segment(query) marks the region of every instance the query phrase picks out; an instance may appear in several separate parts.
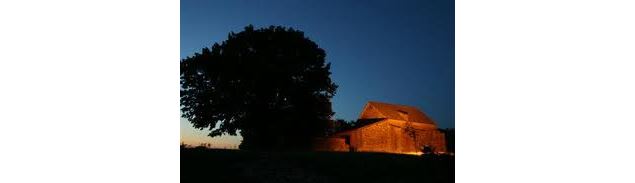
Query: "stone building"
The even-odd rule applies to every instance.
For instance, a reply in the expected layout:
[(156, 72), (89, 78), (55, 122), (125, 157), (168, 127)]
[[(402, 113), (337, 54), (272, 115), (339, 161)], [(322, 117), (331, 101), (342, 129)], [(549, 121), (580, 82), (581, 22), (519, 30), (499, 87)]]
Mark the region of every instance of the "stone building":
[(341, 151), (364, 152), (378, 152), (408, 154), (421, 154), (423, 147), (428, 146), (433, 152), (442, 153), (446, 152), (445, 136), (442, 132), (438, 130), (436, 123), (418, 109), (414, 107), (408, 106), (376, 102), (371, 101), (366, 104), (359, 118), (358, 123), (353, 129), (338, 132), (327, 138), (317, 139), (314, 148), (323, 151)]

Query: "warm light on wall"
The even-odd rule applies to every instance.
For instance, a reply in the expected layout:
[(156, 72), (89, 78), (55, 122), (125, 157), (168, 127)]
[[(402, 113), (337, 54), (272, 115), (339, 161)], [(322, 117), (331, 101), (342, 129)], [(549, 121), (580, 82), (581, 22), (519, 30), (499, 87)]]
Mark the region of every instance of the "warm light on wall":
[(423, 154), (423, 152), (404, 152), (403, 154), (411, 155), (415, 155), (419, 156)]

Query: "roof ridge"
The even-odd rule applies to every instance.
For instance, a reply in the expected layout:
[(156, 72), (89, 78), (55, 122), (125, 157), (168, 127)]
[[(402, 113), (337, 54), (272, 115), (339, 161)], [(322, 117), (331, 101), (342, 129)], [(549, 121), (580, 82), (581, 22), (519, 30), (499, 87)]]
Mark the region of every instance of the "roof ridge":
[[(424, 123), (437, 124), (431, 118), (420, 109), (418, 107), (406, 105), (388, 103), (384, 102), (374, 101), (368, 101), (366, 106), (371, 106), (376, 109), (379, 114), (387, 118), (399, 120), (405, 120)], [(399, 114), (400, 112), (408, 115), (405, 117), (401, 114)]]

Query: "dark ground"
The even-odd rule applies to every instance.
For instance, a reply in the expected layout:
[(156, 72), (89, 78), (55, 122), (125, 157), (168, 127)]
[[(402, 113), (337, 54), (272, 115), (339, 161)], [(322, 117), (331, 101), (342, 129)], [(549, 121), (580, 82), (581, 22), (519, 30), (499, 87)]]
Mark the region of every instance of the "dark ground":
[(368, 183), (375, 182), (388, 182), (392, 183), (405, 182), (414, 182), (437, 183), (454, 182), (454, 158), (449, 156), (428, 158), (417, 156), (374, 153), (346, 153), (324, 152), (257, 152), (234, 150), (181, 148), (181, 182), (231, 182), (236, 183), (267, 182), (360, 182)]

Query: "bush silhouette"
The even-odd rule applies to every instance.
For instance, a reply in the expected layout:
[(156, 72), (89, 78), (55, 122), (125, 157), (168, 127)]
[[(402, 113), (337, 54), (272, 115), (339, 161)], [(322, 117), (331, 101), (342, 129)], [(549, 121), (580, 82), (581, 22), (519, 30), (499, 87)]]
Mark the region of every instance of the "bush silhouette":
[(330, 63), (325, 62), (325, 51), (306, 37), (302, 31), (276, 26), (254, 30), (254, 26), (248, 25), (242, 32), (236, 33), (230, 32), (228, 38), (220, 44), (214, 44), (211, 48), (204, 48), (199, 52), (180, 61), (181, 105), (182, 117), (186, 118), (198, 129), (211, 129), (210, 137), (225, 134), (235, 135), (239, 132), (243, 138), (240, 149), (301, 149), (309, 147), (312, 137), (324, 135), (333, 114), (330, 99), (334, 96), (337, 86), (330, 78)]

